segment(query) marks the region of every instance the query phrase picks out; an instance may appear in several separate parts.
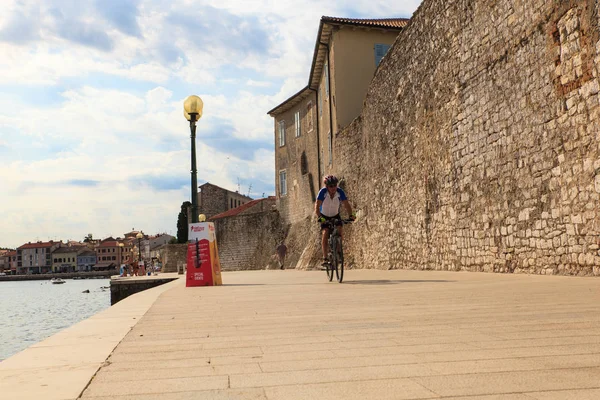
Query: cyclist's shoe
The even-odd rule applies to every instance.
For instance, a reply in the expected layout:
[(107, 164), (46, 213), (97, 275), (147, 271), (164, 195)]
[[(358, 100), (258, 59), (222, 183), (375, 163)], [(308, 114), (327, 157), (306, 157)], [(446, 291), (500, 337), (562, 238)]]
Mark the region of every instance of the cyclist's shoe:
[(330, 263), (328, 259), (323, 259), (321, 266), (321, 270), (327, 270), (327, 267), (330, 266)]
[(357, 217), (356, 214), (356, 212), (354, 212), (350, 215), (349, 220), (351, 221), (355, 221)]
[(327, 220), (323, 217), (319, 217), (321, 218), (318, 218), (318, 222), (321, 223), (325, 223), (326, 221)]

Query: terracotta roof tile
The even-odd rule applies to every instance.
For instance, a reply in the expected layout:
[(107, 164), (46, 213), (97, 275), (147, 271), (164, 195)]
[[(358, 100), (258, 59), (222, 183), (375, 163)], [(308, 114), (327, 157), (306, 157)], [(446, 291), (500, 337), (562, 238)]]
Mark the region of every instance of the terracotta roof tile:
[(60, 243), (51, 241), (50, 242), (46, 242), (28, 243), (18, 247), (18, 250), (28, 249), (41, 248), (46, 248), (54, 246), (55, 245)]
[(208, 219), (208, 221), (212, 221), (213, 220), (237, 215), (243, 212), (265, 200), (272, 198), (271, 197), (267, 198), (253, 200), (238, 207), (216, 215)]
[(118, 247), (118, 242), (116, 241), (103, 241), (102, 243), (97, 246), (98, 247)]
[(326, 22), (355, 25), (366, 26), (378, 27), (385, 28), (402, 28), (406, 27), (410, 19), (406, 18), (397, 18), (375, 19), (359, 19), (347, 18), (335, 17), (323, 16), (321, 20), (324, 22)]

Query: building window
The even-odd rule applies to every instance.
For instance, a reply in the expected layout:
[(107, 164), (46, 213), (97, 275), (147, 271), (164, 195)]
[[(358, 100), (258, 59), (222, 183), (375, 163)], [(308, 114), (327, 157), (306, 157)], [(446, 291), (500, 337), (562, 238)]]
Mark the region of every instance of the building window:
[(313, 118), (312, 101), (309, 101), (307, 104), (306, 112), (307, 124), (307, 132), (311, 132), (313, 129)]
[(279, 146), (282, 147), (285, 145), (285, 123), (284, 121), (280, 121), (279, 124)]
[(286, 170), (283, 170), (279, 172), (280, 195), (281, 196), (285, 196), (287, 193), (287, 183)]
[(323, 108), (323, 101), (320, 87), (318, 90), (318, 110), (320, 118), (322, 116)]
[(329, 96), (329, 72), (328, 65), (326, 62), (324, 66), (325, 80), (325, 88), (327, 99)]
[(330, 131), (328, 134), (328, 140), (329, 158), (329, 165), (332, 165), (332, 136)]
[(377, 67), (380, 63), (382, 59), (387, 53), (391, 46), (386, 44), (375, 44), (375, 52), (374, 50), (375, 58), (375, 64)]
[(300, 111), (296, 111), (294, 115), (295, 121), (295, 136), (298, 137), (301, 135), (301, 128)]

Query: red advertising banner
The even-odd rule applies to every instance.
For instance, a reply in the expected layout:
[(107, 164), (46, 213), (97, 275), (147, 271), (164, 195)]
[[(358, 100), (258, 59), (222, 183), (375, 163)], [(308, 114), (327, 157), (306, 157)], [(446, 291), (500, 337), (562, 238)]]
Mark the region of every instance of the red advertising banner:
[(190, 231), (187, 253), (187, 264), (186, 287), (201, 286), (207, 286), (222, 285), (220, 266), (215, 232), (213, 223), (197, 223), (195, 224), (190, 224)]

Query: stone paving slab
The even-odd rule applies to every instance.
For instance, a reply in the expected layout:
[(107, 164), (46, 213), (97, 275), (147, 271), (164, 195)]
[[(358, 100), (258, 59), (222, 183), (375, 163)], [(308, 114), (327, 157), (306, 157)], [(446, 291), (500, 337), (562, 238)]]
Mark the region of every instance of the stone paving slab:
[(185, 288), (182, 281), (165, 291), (116, 348), (82, 395), (83, 399), (109, 400), (264, 399), (340, 399), (583, 400), (600, 398), (600, 279), (590, 278), (420, 271), (347, 271), (345, 284), (327, 283), (324, 271), (287, 271), (224, 272), (224, 287)]

